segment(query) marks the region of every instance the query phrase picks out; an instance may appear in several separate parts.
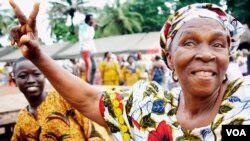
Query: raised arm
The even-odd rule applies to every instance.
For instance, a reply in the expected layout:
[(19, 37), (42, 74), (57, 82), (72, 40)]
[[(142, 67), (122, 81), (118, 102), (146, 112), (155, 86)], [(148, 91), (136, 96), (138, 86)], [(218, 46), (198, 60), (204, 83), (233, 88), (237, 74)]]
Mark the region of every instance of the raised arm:
[(40, 48), (37, 40), (36, 19), (39, 9), (39, 3), (37, 2), (35, 3), (32, 11), (29, 17), (27, 19), (18, 6), (13, 0), (9, 0), (10, 4), (12, 7), (20, 23), (21, 26), (13, 27), (10, 32), (11, 45), (16, 44), (20, 49), (24, 57), (25, 57), (34, 63), (44, 74), (57, 91), (73, 106), (77, 109), (84, 115), (90, 119), (98, 123), (103, 126), (107, 126), (99, 111), (99, 101), (101, 96), (99, 90), (93, 86), (92, 86), (78, 78), (59, 66), (54, 60), (43, 52)]

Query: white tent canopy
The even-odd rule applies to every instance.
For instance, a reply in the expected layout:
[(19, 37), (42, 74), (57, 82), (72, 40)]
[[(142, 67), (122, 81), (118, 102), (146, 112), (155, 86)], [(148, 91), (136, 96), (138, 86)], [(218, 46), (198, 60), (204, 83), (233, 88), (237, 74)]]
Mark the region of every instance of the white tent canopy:
[[(97, 51), (97, 55), (101, 55), (105, 53), (107, 51), (109, 51), (116, 54), (121, 53), (135, 53), (140, 51), (141, 52), (153, 54), (158, 53), (160, 52), (159, 37), (159, 32), (149, 32), (151, 33), (146, 33), (130, 34), (126, 35), (114, 36), (103, 38), (95, 39), (94, 41), (96, 45)], [(67, 42), (62, 42), (64, 43), (59, 43), (48, 46), (44, 45), (40, 47), (44, 50), (44, 52), (50, 56), (55, 59), (80, 58), (80, 55), (79, 42), (73, 45)], [(20, 50), (17, 49), (10, 53), (9, 54), (0, 56), (0, 61), (5, 62), (13, 61), (17, 59), (22, 56)]]
[[(159, 40), (159, 32), (151, 32), (149, 33), (142, 33), (125, 35), (115, 36), (97, 39), (95, 39), (95, 42), (97, 50), (97, 54), (103, 54), (107, 51), (109, 51), (116, 54), (121, 53), (128, 53), (137, 52), (142, 51), (140, 52), (154, 53), (158, 53), (160, 49)], [(76, 43), (71, 47), (57, 54), (56, 58), (75, 58), (80, 56), (80, 54), (79, 43)]]
[[(47, 46), (43, 45), (41, 47), (43, 51), (44, 49), (44, 52), (53, 58), (54, 58), (57, 53), (58, 55), (58, 52), (60, 52), (68, 48), (71, 44), (68, 42), (62, 42), (64, 43), (59, 43)], [(0, 56), (0, 61), (5, 62), (9, 62), (14, 61), (22, 56), (21, 51), (18, 49), (15, 50), (11, 53), (8, 54), (1, 57)]]

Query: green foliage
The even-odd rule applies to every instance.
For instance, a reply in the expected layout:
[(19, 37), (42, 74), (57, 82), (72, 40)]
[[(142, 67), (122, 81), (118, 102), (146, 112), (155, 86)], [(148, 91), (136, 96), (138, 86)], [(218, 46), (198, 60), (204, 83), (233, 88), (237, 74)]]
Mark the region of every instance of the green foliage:
[[(137, 12), (141, 14), (144, 20), (142, 23), (142, 30), (143, 32), (158, 31), (160, 30), (167, 19), (169, 15), (169, 9), (163, 4), (167, 1), (165, 0), (156, 0), (158, 1), (152, 0), (129, 0), (131, 1), (130, 8), (128, 8), (132, 11)], [(158, 8), (160, 8), (162, 12), (163, 13), (159, 12)]]
[[(171, 10), (176, 10), (184, 6), (195, 3), (201, 3), (205, 2), (220, 5), (220, 0), (156, 0), (128, 0), (121, 5), (119, 0), (116, 0), (113, 5), (107, 5), (103, 8), (98, 17), (97, 20), (98, 25), (96, 29), (96, 37), (98, 38), (108, 36), (126, 34), (131, 34), (141, 32), (160, 31), (165, 22), (168, 18), (170, 14), (170, 9), (164, 4), (167, 2), (171, 3), (175, 3)], [(86, 7), (85, 4), (88, 3), (84, 0), (50, 0), (51, 7), (49, 11), (50, 25), (52, 28), (52, 33), (53, 37), (56, 37), (56, 40), (64, 40), (77, 41), (77, 37), (76, 33), (78, 26), (71, 22), (70, 28), (65, 25), (67, 17), (70, 16), (71, 20), (73, 19), (77, 11), (85, 14), (91, 12), (97, 13), (98, 9), (91, 7)], [(226, 0), (228, 5), (228, 11), (241, 22), (250, 25), (250, 12), (248, 6), (250, 5), (250, 1), (246, 0)], [(57, 22), (63, 19), (63, 23)]]
[(100, 15), (97, 22), (98, 22), (100, 26), (97, 30), (97, 35), (100, 36), (108, 36), (115, 35), (128, 34), (137, 33), (142, 31), (141, 27), (141, 23), (143, 20), (141, 14), (129, 10), (129, 2), (127, 2), (121, 5), (119, 2), (119, 0), (117, 0), (115, 4), (111, 6), (107, 5), (104, 7), (103, 11)]
[(8, 9), (4, 8), (0, 3), (0, 10), (1, 8), (0, 13), (0, 36), (2, 36), (8, 33), (9, 32), (9, 28), (13, 26), (14, 25), (18, 25), (18, 22), (14, 13), (12, 10), (13, 9)]
[(229, 12), (243, 24), (248, 24), (246, 25), (250, 26), (250, 8), (249, 10), (250, 1), (248, 0), (227, 0), (228, 10)]
[(67, 27), (64, 21), (63, 23), (64, 20), (62, 19), (60, 20), (56, 23), (55, 24), (53, 28), (53, 34), (57, 42), (58, 41), (62, 40), (65, 41), (71, 41), (69, 42), (73, 43), (77, 42), (77, 36), (76, 34), (72, 34), (71, 29), (68, 25)]
[[(56, 41), (62, 40), (65, 41), (69, 41), (73, 43), (77, 42), (78, 38), (77, 37), (77, 33), (78, 25), (75, 25), (73, 22), (73, 18), (75, 17), (75, 13), (77, 12), (85, 14), (91, 12), (96, 11), (97, 9), (93, 7), (87, 7), (84, 5), (88, 2), (84, 0), (49, 0), (50, 7), (48, 11), (49, 17), (49, 24), (51, 28), (51, 34), (53, 38), (54, 36)], [(70, 26), (66, 26), (66, 23), (68, 16), (71, 20), (71, 24)]]
[(176, 8), (178, 9), (187, 5), (193, 4), (196, 3), (211, 3), (219, 5), (220, 1), (221, 0), (179, 0), (179, 2), (177, 4)]

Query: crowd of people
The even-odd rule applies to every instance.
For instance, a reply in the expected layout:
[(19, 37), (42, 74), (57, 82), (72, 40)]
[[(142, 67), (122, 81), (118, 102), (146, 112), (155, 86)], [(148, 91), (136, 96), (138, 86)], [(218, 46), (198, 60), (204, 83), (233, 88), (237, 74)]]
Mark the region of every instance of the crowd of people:
[[(170, 89), (179, 85), (173, 81), (171, 71), (167, 67), (161, 56), (156, 54), (148, 56), (144, 55), (140, 52), (136, 54), (125, 56), (120, 55), (116, 55), (111, 52), (105, 52), (102, 59), (97, 56), (93, 56), (93, 61), (95, 65), (95, 69), (91, 76), (91, 84), (98, 85), (128, 86), (132, 86), (136, 82), (139, 80), (151, 80), (155, 81), (166, 89)], [(230, 61), (228, 71), (227, 73), (230, 78), (241, 78), (246, 77), (250, 75), (250, 55), (249, 50), (245, 48), (241, 50), (237, 50), (237, 52), (230, 56)], [(88, 73), (85, 61), (81, 56), (77, 58), (59, 61), (61, 66), (70, 72), (83, 80), (87, 80), (86, 74)], [(13, 62), (7, 62), (4, 66), (0, 68), (0, 84), (3, 85), (15, 86), (12, 80), (13, 74), (13, 68), (12, 66)], [(245, 44), (249, 44), (250, 49), (250, 43), (242, 43)]]
[[(81, 52), (84, 64), (80, 63), (75, 59), (70, 60), (72, 65), (70, 71), (62, 68), (50, 57), (40, 49), (37, 39), (36, 18), (40, 4), (36, 2), (30, 16), (26, 18), (14, 0), (9, 1), (21, 25), (10, 29), (10, 35), (11, 43), (17, 45), (25, 58), (16, 61), (13, 68), (13, 77), (16, 84), (29, 102), (28, 106), (19, 113), (12, 140), (23, 140), (33, 139), (42, 140), (46, 139), (91, 140), (91, 122), (95, 122), (107, 129), (112, 135), (114, 140), (120, 141), (139, 140), (170, 140), (222, 140), (222, 125), (250, 125), (250, 119), (250, 92), (250, 80), (244, 79), (249, 73), (249, 52), (244, 50), (236, 52), (240, 42), (240, 38), (244, 31), (242, 24), (218, 6), (210, 3), (198, 3), (186, 6), (180, 9), (165, 22), (160, 33), (160, 43), (162, 50), (162, 56), (154, 56), (150, 65), (143, 62), (143, 56), (140, 52), (136, 56), (129, 55), (125, 58), (113, 55), (112, 52), (107, 51), (102, 59), (91, 59), (95, 54), (82, 43), (80, 52)], [(52, 93), (44, 92), (43, 88), (45, 76), (56, 90)], [(97, 87), (91, 84), (99, 82), (103, 85), (113, 85), (114, 88), (102, 91)], [(89, 29), (93, 32), (93, 23), (85, 19), (86, 25), (82, 26), (84, 32)], [(228, 69), (229, 63), (236, 63), (240, 73), (235, 76), (234, 69)], [(130, 86), (130, 90), (120, 91), (118, 85)], [(100, 81), (92, 80), (91, 76), (99, 76)], [(102, 139), (97, 136), (97, 140)]]
[[(93, 83), (95, 85), (118, 86), (131, 86), (140, 80), (147, 80), (156, 81), (160, 85), (164, 86), (165, 89), (170, 89), (177, 85), (177, 83), (173, 82), (171, 76), (170, 72), (167, 67), (165, 63), (159, 55), (153, 55), (145, 56), (140, 52), (133, 55), (129, 55), (125, 56), (112, 54), (112, 52), (104, 52), (103, 58), (97, 57), (93, 58), (95, 59), (96, 69), (94, 74)], [(61, 66), (73, 74), (77, 76), (86, 81), (86, 70), (84, 61), (80, 58), (76, 59), (70, 59), (70, 61), (64, 61), (64, 63), (61, 63)]]

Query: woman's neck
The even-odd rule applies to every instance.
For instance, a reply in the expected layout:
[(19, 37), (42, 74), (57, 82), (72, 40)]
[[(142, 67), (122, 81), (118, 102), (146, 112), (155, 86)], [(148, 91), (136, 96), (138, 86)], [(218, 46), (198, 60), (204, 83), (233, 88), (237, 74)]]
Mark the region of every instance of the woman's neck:
[(196, 97), (188, 95), (181, 95), (181, 99), (180, 97), (181, 103), (183, 108), (190, 117), (194, 117), (194, 116), (202, 114), (202, 113), (211, 112), (212, 109), (214, 109), (214, 107), (218, 101), (219, 97), (219, 90), (210, 96), (205, 98), (203, 97)]
[(44, 92), (39, 96), (41, 97), (37, 97), (29, 99), (28, 100), (29, 103), (31, 108), (36, 109), (45, 99), (47, 95), (48, 94)]
[(184, 94), (180, 96), (180, 101), (179, 106), (177, 112), (177, 119), (181, 126), (187, 129), (191, 129), (205, 126), (211, 123), (217, 114), (219, 110), (222, 100), (227, 84), (221, 84), (223, 85), (219, 88), (212, 94), (208, 97), (196, 97), (188, 93), (182, 93)]

